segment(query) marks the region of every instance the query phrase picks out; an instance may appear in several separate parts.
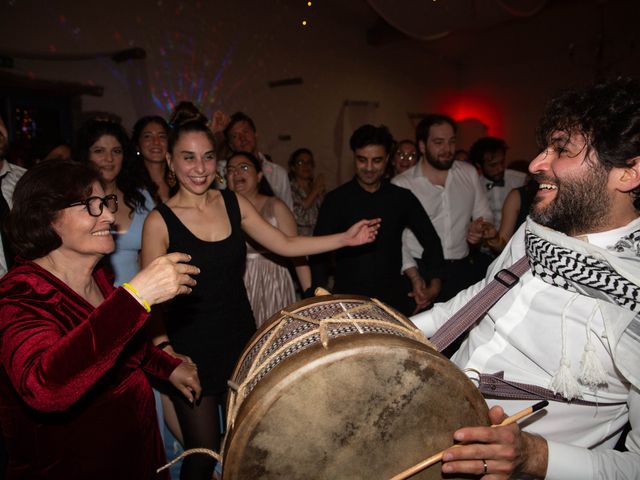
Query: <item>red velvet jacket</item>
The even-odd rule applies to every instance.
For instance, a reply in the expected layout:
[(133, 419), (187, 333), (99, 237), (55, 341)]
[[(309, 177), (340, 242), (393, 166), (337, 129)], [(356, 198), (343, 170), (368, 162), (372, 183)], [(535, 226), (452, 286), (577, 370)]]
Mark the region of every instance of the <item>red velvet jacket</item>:
[(53, 275), (32, 262), (25, 262), (10, 271), (0, 281), (0, 423), (9, 455), (8, 479), (136, 479), (167, 478), (154, 472), (165, 462), (157, 421), (152, 391), (144, 372), (166, 380), (180, 362), (150, 344), (141, 331), (148, 314), (130, 294), (121, 288), (115, 289), (104, 270), (97, 268), (93, 275), (106, 299), (96, 309)]

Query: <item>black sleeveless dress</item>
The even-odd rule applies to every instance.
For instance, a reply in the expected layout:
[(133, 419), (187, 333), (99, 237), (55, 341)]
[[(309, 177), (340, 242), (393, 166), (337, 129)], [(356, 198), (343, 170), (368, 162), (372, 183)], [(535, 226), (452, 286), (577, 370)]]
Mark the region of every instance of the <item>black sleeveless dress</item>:
[(246, 344), (255, 331), (255, 324), (243, 281), (246, 253), (246, 247), (240, 224), (241, 218), (237, 199), (233, 191), (221, 190), (231, 227), (231, 235), (220, 241), (210, 242), (199, 239), (182, 223), (169, 207), (161, 203), (157, 208), (166, 223), (169, 235), (168, 253), (175, 252), (188, 253), (192, 258), (190, 263), (200, 268), (200, 274), (196, 276), (197, 284), (190, 295), (179, 295), (170, 302), (166, 324), (167, 333), (175, 352), (189, 356), (198, 366), (198, 372), (204, 395), (223, 395), (227, 389), (226, 384)]

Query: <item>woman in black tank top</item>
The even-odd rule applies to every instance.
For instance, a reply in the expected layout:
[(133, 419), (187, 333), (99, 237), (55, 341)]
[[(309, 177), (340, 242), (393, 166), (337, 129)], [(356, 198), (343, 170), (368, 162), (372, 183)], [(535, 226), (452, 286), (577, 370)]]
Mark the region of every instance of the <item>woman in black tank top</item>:
[[(203, 392), (199, 402), (193, 406), (177, 397), (172, 398), (183, 435), (185, 449), (204, 448), (220, 450), (220, 431), (218, 409), (226, 392), (226, 383), (244, 347), (254, 332), (254, 322), (243, 282), (243, 275), (246, 250), (242, 230), (271, 251), (284, 256), (304, 256), (374, 241), (380, 220), (361, 220), (344, 233), (320, 237), (288, 237), (263, 219), (247, 199), (229, 191), (210, 190), (216, 174), (215, 146), (213, 136), (207, 126), (197, 121), (191, 121), (174, 127), (169, 138), (168, 164), (178, 183), (178, 193), (148, 215), (143, 233), (142, 266), (146, 265), (162, 254), (178, 251), (192, 255), (191, 263), (201, 270), (191, 294), (169, 303), (157, 313), (161, 320), (157, 322), (153, 342), (175, 356), (186, 356), (197, 365)], [(210, 479), (216, 462), (206, 455), (192, 455), (184, 459), (180, 479)]]

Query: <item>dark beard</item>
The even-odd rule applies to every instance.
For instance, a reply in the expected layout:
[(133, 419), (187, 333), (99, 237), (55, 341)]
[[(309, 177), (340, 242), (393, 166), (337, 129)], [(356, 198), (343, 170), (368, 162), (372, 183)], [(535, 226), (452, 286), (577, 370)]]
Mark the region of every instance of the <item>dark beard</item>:
[[(533, 202), (530, 213), (531, 218), (538, 223), (570, 236), (575, 236), (600, 231), (602, 226), (607, 224), (611, 208), (611, 200), (606, 188), (608, 173), (602, 166), (589, 169), (589, 173), (584, 178), (574, 179), (556, 180), (557, 192), (556, 197), (545, 207), (536, 206), (541, 201), (536, 197)], [(552, 181), (545, 181), (545, 176), (537, 173), (534, 177), (538, 183), (555, 183)]]
[(428, 163), (436, 169), (444, 171), (450, 169), (452, 165), (454, 160), (452, 155), (449, 160), (444, 162), (440, 161), (435, 157), (431, 156), (428, 151), (425, 153), (425, 157)]

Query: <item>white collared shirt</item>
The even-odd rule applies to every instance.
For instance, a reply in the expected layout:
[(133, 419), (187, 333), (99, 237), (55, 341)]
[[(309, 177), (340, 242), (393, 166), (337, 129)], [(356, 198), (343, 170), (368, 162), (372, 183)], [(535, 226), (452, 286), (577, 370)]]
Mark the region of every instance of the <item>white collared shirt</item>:
[(275, 195), (283, 201), (293, 213), (293, 199), (287, 171), (281, 166), (268, 160), (260, 151), (257, 155), (260, 160), (261, 160), (263, 173), (270, 185)]
[(489, 190), (487, 186), (494, 183), (482, 175), (480, 176), (480, 180), (486, 191), (492, 213), (494, 217), (494, 224), (497, 230), (500, 226), (503, 205), (507, 195), (512, 189), (520, 187), (525, 184), (527, 176), (525, 173), (510, 169), (506, 169), (504, 173), (504, 186), (494, 186)]
[[(422, 172), (421, 162), (392, 179), (392, 183), (410, 190), (418, 198), (428, 215), (441, 240), (444, 258), (448, 260), (465, 258), (469, 253), (467, 241), (467, 233), (471, 221), (481, 217), (486, 221), (493, 222), (493, 217), (486, 194), (486, 187), (480, 183), (479, 177), (474, 167), (466, 163), (455, 161), (448, 172), (444, 187), (432, 184)], [(403, 235), (403, 270), (416, 265), (413, 259), (422, 257), (422, 247), (413, 234), (406, 229)]]
[[(0, 177), (2, 177), (1, 192), (11, 209), (13, 203), (13, 193), (16, 185), (21, 176), (27, 171), (24, 168), (10, 163), (6, 160), (2, 160), (2, 166), (0, 169)], [(4, 254), (4, 249), (0, 238), (0, 278), (7, 272), (7, 263)]]
[[(477, 378), (471, 370), (484, 373), (503, 371), (505, 380), (536, 385), (548, 388), (562, 358), (562, 314), (566, 319), (566, 351), (572, 373), (577, 376), (587, 340), (587, 323), (590, 318), (589, 335), (596, 354), (606, 373), (607, 384), (595, 393), (584, 386), (582, 392), (584, 400), (603, 402), (597, 408), (551, 401), (544, 414), (531, 417), (521, 425), (525, 431), (543, 436), (549, 442), (549, 459), (547, 479), (561, 479), (640, 478), (640, 431), (633, 429), (626, 440), (630, 452), (624, 455), (610, 450), (617, 441), (617, 433), (627, 421), (627, 408), (632, 424), (640, 425), (640, 394), (621, 376), (614, 363), (604, 324), (605, 316), (634, 315), (604, 301), (582, 295), (576, 297), (573, 293), (545, 282), (528, 271), (521, 277), (520, 281), (499, 300), (470, 332), (468, 337), (451, 359), (472, 378)], [(462, 292), (448, 302), (436, 304), (433, 309), (412, 317), (412, 321), (429, 337), (488, 283), (499, 270), (509, 267), (525, 254), (524, 234), (526, 225), (522, 225), (501, 255), (491, 266), (484, 280)], [(640, 228), (640, 218), (623, 227), (612, 231), (584, 236), (584, 240), (603, 248), (614, 245), (620, 238)], [(502, 405), (508, 415), (532, 405), (532, 401), (487, 399), (488, 406)], [(605, 405), (616, 402), (630, 402), (622, 405)]]

